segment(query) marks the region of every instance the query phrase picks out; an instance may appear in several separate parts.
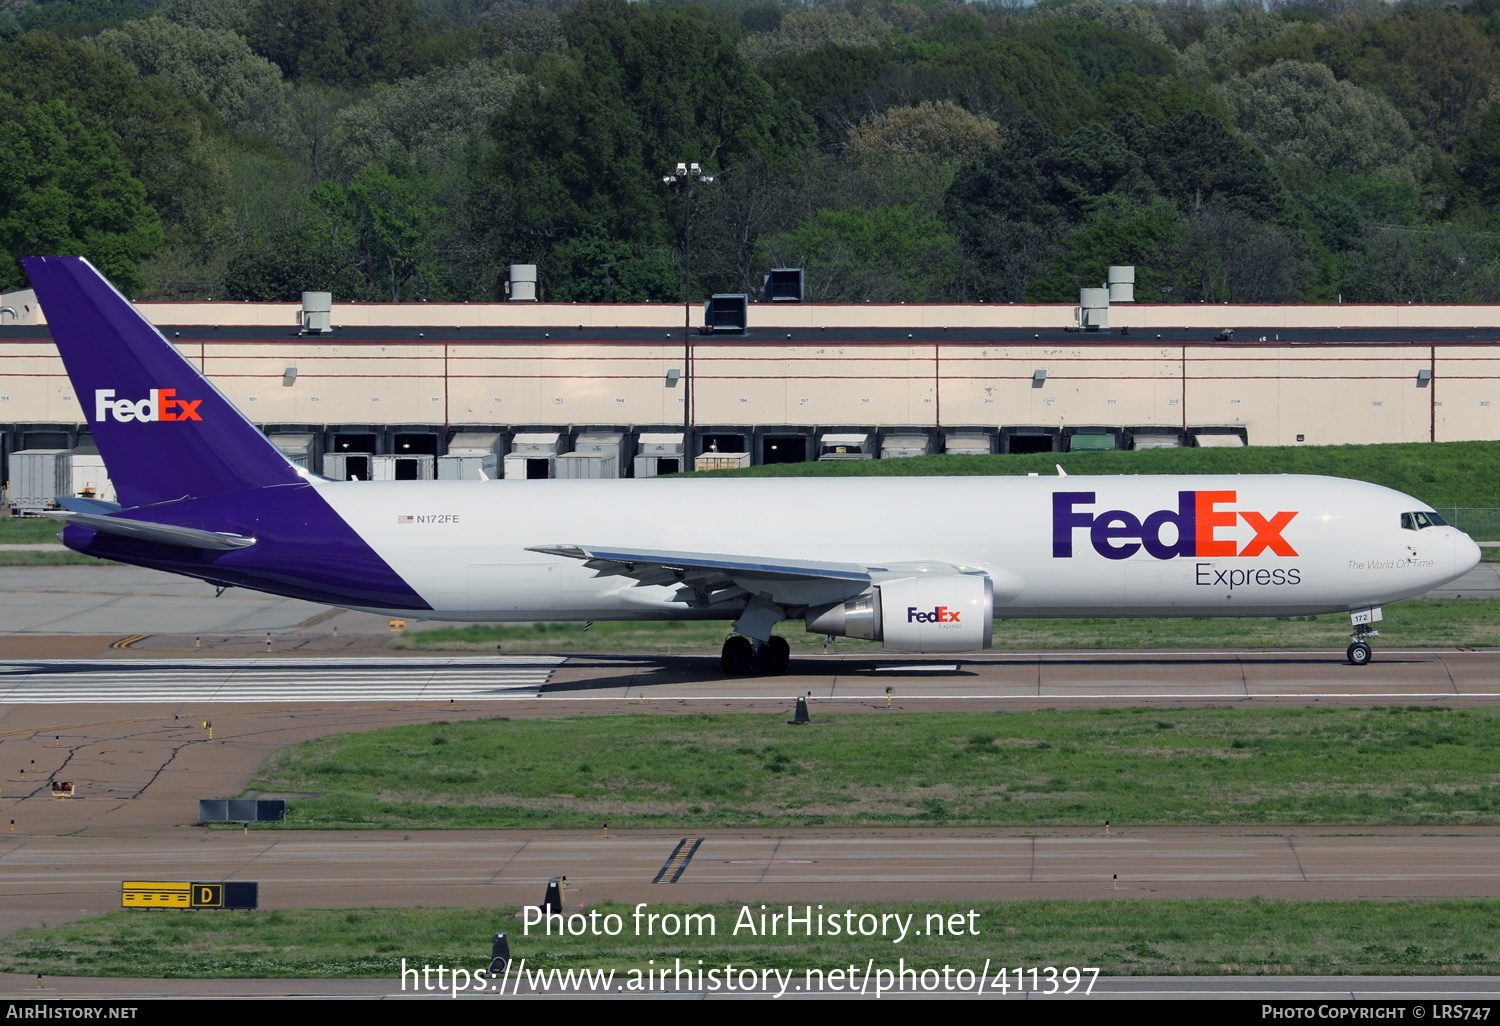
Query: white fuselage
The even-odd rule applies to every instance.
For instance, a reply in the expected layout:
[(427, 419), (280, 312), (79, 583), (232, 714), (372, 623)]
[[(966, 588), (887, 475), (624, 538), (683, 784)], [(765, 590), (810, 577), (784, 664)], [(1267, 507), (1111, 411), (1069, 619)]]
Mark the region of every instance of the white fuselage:
[[(624, 576), (598, 576), (579, 561), (527, 551), (539, 545), (580, 545), (881, 565), (896, 562), (946, 563), (985, 571), (993, 577), (995, 617), (1094, 616), (1284, 616), (1356, 609), (1420, 595), (1463, 574), (1479, 561), (1478, 547), (1452, 527), (1402, 528), (1402, 514), (1431, 509), (1425, 503), (1381, 486), (1324, 476), (1129, 476), (1125, 477), (927, 477), (580, 480), (465, 482), (319, 482), (319, 494), (433, 607), (432, 619), (491, 621), (726, 618), (734, 609), (693, 607), (671, 586), (640, 586)], [(1183, 515), (1197, 501), (1196, 545), (1181, 539)]]

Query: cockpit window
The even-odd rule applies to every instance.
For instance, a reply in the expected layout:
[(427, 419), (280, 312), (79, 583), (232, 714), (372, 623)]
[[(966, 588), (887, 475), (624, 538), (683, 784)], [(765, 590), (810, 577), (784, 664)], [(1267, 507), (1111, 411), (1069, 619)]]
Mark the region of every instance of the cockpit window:
[(1434, 512), (1426, 511), (1418, 511), (1401, 514), (1401, 528), (1408, 530), (1419, 530), (1430, 527), (1441, 526), (1446, 526), (1446, 521)]

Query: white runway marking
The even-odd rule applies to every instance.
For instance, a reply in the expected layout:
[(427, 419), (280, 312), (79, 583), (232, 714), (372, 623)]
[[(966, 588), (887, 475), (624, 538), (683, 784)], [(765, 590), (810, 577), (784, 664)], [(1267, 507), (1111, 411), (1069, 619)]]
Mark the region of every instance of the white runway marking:
[(197, 660), (189, 662), (131, 663), (109, 660), (35, 660), (0, 663), (0, 704), (136, 703), (151, 702), (298, 702), (500, 700), (536, 697), (563, 658), (543, 657), (460, 657), (415, 660), (367, 659), (295, 659)]

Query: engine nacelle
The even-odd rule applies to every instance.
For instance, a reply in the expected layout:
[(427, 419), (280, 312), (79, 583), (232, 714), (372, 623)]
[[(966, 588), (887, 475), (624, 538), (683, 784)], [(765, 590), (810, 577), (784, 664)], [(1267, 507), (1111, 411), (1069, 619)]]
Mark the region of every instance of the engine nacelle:
[(807, 632), (882, 642), (889, 649), (922, 653), (965, 652), (991, 648), (993, 627), (993, 581), (985, 574), (936, 574), (886, 581), (846, 602), (808, 609), (805, 621)]

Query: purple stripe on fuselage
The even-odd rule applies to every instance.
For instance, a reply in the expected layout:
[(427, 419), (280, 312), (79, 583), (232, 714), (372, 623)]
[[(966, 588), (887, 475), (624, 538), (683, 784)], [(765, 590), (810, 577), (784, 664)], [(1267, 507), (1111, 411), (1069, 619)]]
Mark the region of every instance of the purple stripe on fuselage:
[(207, 552), (145, 542), (74, 525), (61, 532), (64, 544), (85, 554), (311, 601), (336, 605), (415, 610), (432, 609), (329, 505), (311, 484), (302, 481), (235, 494), (183, 500), (128, 510), (130, 519), (254, 537), (256, 545), (228, 552)]

